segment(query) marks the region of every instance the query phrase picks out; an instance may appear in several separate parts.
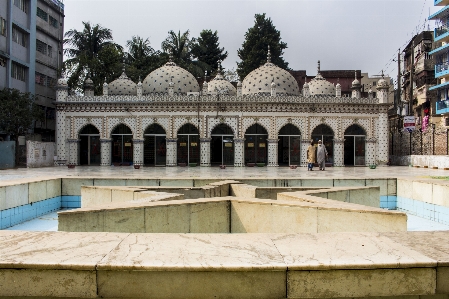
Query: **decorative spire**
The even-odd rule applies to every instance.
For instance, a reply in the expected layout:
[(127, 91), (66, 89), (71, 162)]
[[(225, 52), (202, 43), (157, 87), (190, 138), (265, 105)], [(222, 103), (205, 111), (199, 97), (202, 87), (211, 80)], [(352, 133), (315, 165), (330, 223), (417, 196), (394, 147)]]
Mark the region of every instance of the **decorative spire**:
[(267, 61), (267, 63), (271, 63), (271, 56), (270, 45), (268, 45)]
[(355, 80), (357, 80), (357, 70), (355, 70)]
[(123, 59), (123, 63), (122, 72), (125, 73), (125, 59)]
[(321, 73), (320, 72), (320, 60), (318, 60), (317, 74)]
[(381, 74), (382, 78), (384, 78), (384, 73), (382, 69)]

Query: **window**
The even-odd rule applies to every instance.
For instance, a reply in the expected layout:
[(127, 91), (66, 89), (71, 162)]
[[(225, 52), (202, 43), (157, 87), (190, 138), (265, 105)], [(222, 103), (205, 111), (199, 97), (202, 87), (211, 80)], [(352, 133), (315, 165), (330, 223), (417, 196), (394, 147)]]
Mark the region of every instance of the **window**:
[(48, 21), (48, 15), (45, 11), (38, 7), (37, 8), (37, 16), (46, 21)]
[(11, 67), (11, 77), (18, 80), (26, 82), (26, 67), (23, 66), (14, 62), (12, 62)]
[(0, 57), (0, 66), (2, 67), (6, 67), (6, 58), (2, 57)]
[(36, 51), (41, 53), (45, 55), (47, 55), (47, 44), (45, 44), (45, 43), (41, 41), (36, 39)]
[(28, 0), (14, 0), (14, 5), (26, 13), (27, 13), (28, 9)]
[(47, 52), (49, 57), (52, 57), (52, 48), (49, 44), (48, 47), (48, 51)]
[(36, 72), (35, 75), (35, 83), (41, 85), (45, 85), (46, 81), (46, 76), (43, 74)]
[(1, 17), (0, 18), (0, 35), (6, 36), (7, 34), (7, 30), (6, 30), (7, 28), (6, 19), (5, 19)]
[(24, 47), (26, 47), (26, 33), (25, 33), (18, 28), (14, 26), (13, 25), (12, 32), (12, 40), (17, 43)]
[(54, 18), (51, 16), (49, 16), (49, 24), (55, 28), (58, 28), (58, 21)]

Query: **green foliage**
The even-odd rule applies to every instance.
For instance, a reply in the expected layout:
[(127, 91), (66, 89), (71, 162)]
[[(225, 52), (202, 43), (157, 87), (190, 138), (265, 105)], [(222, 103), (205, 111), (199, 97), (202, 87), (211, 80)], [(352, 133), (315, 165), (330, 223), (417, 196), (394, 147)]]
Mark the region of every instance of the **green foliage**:
[(208, 70), (209, 74), (215, 74), (218, 68), (218, 60), (223, 61), (228, 55), (227, 51), (224, 51), (224, 48), (220, 48), (219, 45), (217, 31), (213, 32), (210, 30), (203, 30), (198, 38), (194, 40), (191, 51), (193, 57), (207, 65), (207, 68), (202, 71)]
[(35, 103), (35, 97), (29, 93), (22, 93), (16, 89), (11, 89), (5, 88), (0, 91), (0, 131), (13, 136), (16, 138), (20, 135), (25, 135), (30, 128), (31, 128), (34, 121), (44, 121), (44, 114), (43, 109)]
[(113, 42), (112, 33), (111, 29), (103, 28), (99, 24), (93, 25), (88, 22), (83, 22), (84, 27), (82, 32), (75, 29), (67, 31), (65, 35), (64, 44), (67, 48), (63, 52), (69, 58), (64, 63), (64, 69), (69, 73), (68, 84), (70, 89), (78, 92), (82, 91), (87, 72), (89, 69), (89, 74), (94, 83), (96, 96), (102, 94), (102, 86), (105, 77), (110, 80), (117, 78), (120, 74), (121, 62), (123, 58), (122, 47)]
[(193, 46), (193, 42), (190, 38), (190, 34), (188, 30), (182, 34), (178, 31), (177, 35), (172, 29), (168, 33), (168, 37), (162, 42), (161, 47), (163, 51), (173, 54), (172, 55), (175, 63), (181, 67), (187, 70), (191, 73), (196, 77), (202, 77), (205, 69), (209, 66), (203, 62), (198, 60), (194, 61), (191, 51), (191, 47)]
[(133, 36), (132, 39), (127, 41), (128, 53), (126, 53), (126, 61), (128, 66), (126, 70), (126, 73), (129, 78), (135, 82), (139, 81), (139, 76), (143, 80), (148, 74), (157, 68), (163, 65), (168, 59), (168, 54), (166, 58), (160, 51), (156, 51), (150, 46), (150, 42), (148, 38), (144, 40), (138, 36)]
[(245, 34), (245, 39), (241, 49), (238, 50), (238, 55), (241, 60), (242, 61), (237, 63), (238, 67), (237, 72), (242, 81), (250, 72), (264, 64), (267, 60), (268, 45), (270, 46), (271, 56), (271, 62), (281, 68), (288, 69), (288, 63), (281, 57), (283, 54), (283, 50), (287, 48), (287, 44), (281, 41), (280, 31), (276, 30), (276, 28), (273, 24), (270, 18), (266, 18), (265, 14), (255, 14), (255, 23), (253, 27), (248, 29), (248, 30)]

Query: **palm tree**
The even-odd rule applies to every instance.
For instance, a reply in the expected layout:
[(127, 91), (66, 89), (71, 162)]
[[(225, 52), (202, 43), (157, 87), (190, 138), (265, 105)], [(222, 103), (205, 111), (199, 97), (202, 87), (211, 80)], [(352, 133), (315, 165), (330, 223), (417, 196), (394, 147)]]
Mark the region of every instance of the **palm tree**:
[(142, 81), (150, 72), (159, 67), (164, 63), (160, 51), (156, 51), (150, 46), (150, 42), (148, 38), (144, 39), (139, 36), (132, 36), (131, 40), (128, 40), (126, 46), (127, 44), (128, 51), (126, 55), (128, 67), (126, 73), (133, 81), (137, 81), (140, 77)]
[[(73, 89), (78, 89), (82, 88), (84, 79), (88, 72), (93, 81), (96, 88), (96, 93), (100, 92), (102, 83), (105, 76), (114, 76), (116, 66), (116, 62), (122, 60), (122, 47), (114, 43), (111, 30), (103, 27), (99, 24), (93, 25), (89, 22), (82, 22), (84, 27), (82, 31), (72, 29), (66, 32), (64, 36), (64, 45), (68, 47), (64, 49), (64, 53), (68, 58), (64, 63), (64, 67), (69, 73), (69, 86)], [(105, 56), (109, 57), (107, 63), (101, 61)], [(103, 51), (108, 54), (106, 55), (101, 55)]]
[(131, 40), (128, 40), (126, 46), (128, 47), (128, 51), (127, 56), (128, 56), (128, 60), (130, 63), (137, 60), (142, 60), (149, 56), (153, 55), (156, 51), (150, 46), (150, 42), (148, 38), (147, 37), (144, 41), (140, 36), (132, 36)]

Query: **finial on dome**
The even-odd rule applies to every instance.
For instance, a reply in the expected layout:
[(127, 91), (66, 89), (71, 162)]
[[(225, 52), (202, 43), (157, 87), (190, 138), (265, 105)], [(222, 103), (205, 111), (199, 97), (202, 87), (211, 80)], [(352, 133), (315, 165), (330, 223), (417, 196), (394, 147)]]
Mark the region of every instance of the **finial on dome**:
[(317, 74), (321, 73), (320, 72), (320, 60), (318, 60)]
[(169, 62), (172, 63), (173, 61), (173, 52), (172, 48), (169, 52)]
[(355, 70), (355, 79), (357, 79), (357, 70)]
[(123, 59), (123, 61), (122, 72), (125, 73), (125, 59)]
[(384, 78), (384, 73), (382, 69), (381, 74), (382, 78)]
[(268, 45), (267, 61), (267, 63), (271, 63), (271, 56), (270, 45)]
[(218, 73), (221, 74), (222, 74), (223, 70), (222, 71), (222, 66), (221, 62), (223, 61), (219, 60), (218, 61)]
[(106, 76), (105, 75), (104, 80), (103, 86), (107, 86), (108, 85)]

